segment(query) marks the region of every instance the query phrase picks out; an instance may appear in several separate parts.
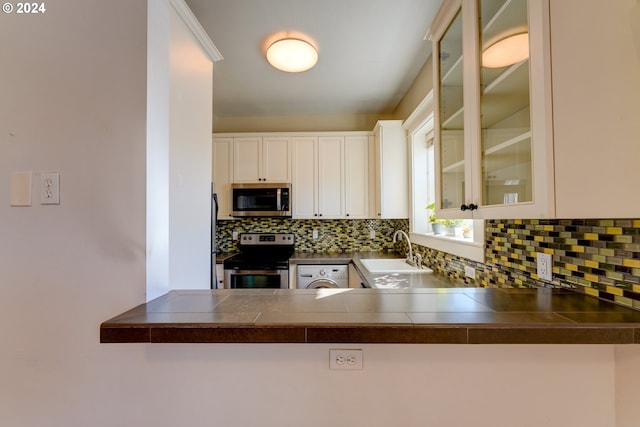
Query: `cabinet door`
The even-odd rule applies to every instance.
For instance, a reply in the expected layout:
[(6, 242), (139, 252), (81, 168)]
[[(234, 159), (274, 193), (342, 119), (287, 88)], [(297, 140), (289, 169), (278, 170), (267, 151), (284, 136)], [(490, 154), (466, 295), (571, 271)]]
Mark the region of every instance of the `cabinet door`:
[(212, 174), (212, 181), (214, 184), (214, 191), (217, 193), (219, 206), (218, 219), (232, 219), (231, 213), (232, 209), (231, 204), (231, 183), (233, 179), (233, 138), (213, 138), (212, 157), (213, 157)]
[(234, 139), (234, 183), (246, 183), (261, 182), (262, 142), (262, 137), (240, 137)]
[(317, 218), (318, 212), (317, 202), (318, 198), (317, 137), (292, 137), (292, 217), (302, 219)]
[(368, 136), (353, 136), (349, 137), (345, 137), (344, 147), (345, 157), (345, 209), (347, 218), (352, 219), (367, 218), (369, 214), (369, 157), (370, 145)]
[[(481, 0), (479, 10), (479, 33), (480, 45), (486, 47), (479, 65), (480, 87), (480, 147), (481, 177), (482, 183), (479, 200), (481, 207), (495, 205), (533, 202), (533, 182), (529, 82), (528, 35), (527, 2), (523, 0), (515, 0), (501, 6), (493, 2)], [(490, 57), (491, 49), (500, 49), (500, 43), (520, 40), (523, 45), (523, 59), (516, 61), (517, 58), (506, 61), (498, 56)]]
[(406, 135), (400, 120), (384, 120), (378, 122), (374, 131), (376, 182), (376, 217), (384, 219), (408, 218), (409, 194), (408, 156)]
[[(434, 65), (436, 103), (435, 120), (437, 181), (436, 186), (436, 215), (441, 218), (543, 218), (555, 215), (553, 173), (553, 139), (550, 116), (552, 110), (550, 70), (549, 4), (547, 0), (532, 1), (522, 0), (480, 0), (444, 3), (433, 26), (434, 57), (439, 59)], [(521, 57), (493, 61), (489, 56), (493, 49), (501, 50), (502, 42), (523, 41)]]
[(439, 177), (436, 190), (436, 209), (459, 209), (462, 204), (466, 203), (466, 190), (468, 171), (467, 153), (468, 149), (465, 145), (464, 75), (465, 59), (463, 55), (463, 13), (461, 9), (457, 9), (447, 29), (434, 46), (438, 59), (435, 63), (437, 80), (436, 91), (437, 100), (436, 105), (436, 138), (437, 142), (436, 153)]
[(343, 153), (344, 137), (319, 137), (318, 144), (318, 181), (319, 209), (318, 214), (319, 218), (343, 218), (345, 213), (344, 206), (344, 158)]
[(291, 182), (291, 162), (290, 137), (263, 137), (262, 154), (262, 181), (272, 182), (287, 183)]

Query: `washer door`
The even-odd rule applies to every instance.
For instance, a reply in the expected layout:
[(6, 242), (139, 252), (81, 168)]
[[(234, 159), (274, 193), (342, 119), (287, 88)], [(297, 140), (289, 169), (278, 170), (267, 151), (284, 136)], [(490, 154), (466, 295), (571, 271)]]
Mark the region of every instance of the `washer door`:
[(306, 288), (309, 289), (332, 288), (339, 288), (339, 287), (336, 282), (330, 279), (323, 278), (325, 279), (319, 279), (315, 280), (309, 284), (308, 284)]

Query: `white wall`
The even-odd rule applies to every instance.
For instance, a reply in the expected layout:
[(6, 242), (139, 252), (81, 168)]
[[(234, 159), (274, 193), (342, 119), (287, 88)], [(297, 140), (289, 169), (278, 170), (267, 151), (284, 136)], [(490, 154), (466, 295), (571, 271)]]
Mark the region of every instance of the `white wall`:
[[(358, 372), (328, 371), (328, 345), (183, 345), (99, 344), (99, 323), (145, 300), (146, 240), (146, 36), (146, 4), (127, 0), (56, 0), (40, 18), (0, 14), (0, 178), (0, 425), (21, 427), (182, 426), (318, 426), (322, 425), (415, 426), (519, 426), (606, 427), (614, 425), (615, 363), (614, 346), (452, 346), (364, 345), (365, 370)], [(38, 172), (57, 171), (61, 173), (61, 206), (8, 207), (10, 171), (28, 169)], [(629, 408), (633, 397), (618, 393), (619, 404)], [(625, 372), (637, 363), (637, 358), (621, 365)]]
[(169, 239), (170, 223), (169, 219), (170, 189), (169, 159), (170, 155), (170, 87), (170, 28), (171, 5), (168, 0), (148, 2), (147, 40), (147, 126), (146, 191), (147, 291), (147, 301), (169, 292), (170, 286), (170, 243)]
[(213, 78), (213, 64), (181, 18), (172, 6), (170, 18), (170, 145), (169, 155), (170, 197), (169, 233), (170, 255), (169, 275), (171, 289), (210, 289), (211, 245), (210, 232), (212, 157), (211, 134), (212, 130)]
[(640, 423), (640, 406), (637, 401), (640, 396), (640, 382), (637, 375), (640, 364), (640, 346), (636, 345), (616, 346), (616, 374), (615, 378), (616, 390), (616, 427), (637, 427)]
[(147, 201), (147, 300), (153, 299), (172, 289), (210, 289), (211, 246), (210, 227), (211, 162), (212, 152), (211, 143), (213, 88), (212, 62), (182, 19), (168, 0), (156, 0), (149, 3), (148, 36), (148, 84)]

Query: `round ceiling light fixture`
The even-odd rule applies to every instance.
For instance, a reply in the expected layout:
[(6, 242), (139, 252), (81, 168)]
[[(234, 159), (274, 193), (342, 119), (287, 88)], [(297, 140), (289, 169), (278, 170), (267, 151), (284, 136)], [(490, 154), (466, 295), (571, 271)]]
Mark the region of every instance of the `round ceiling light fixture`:
[(497, 42), (485, 49), (482, 55), (482, 66), (489, 68), (498, 68), (508, 66), (519, 62), (529, 57), (529, 40), (528, 33), (521, 33), (503, 39)]
[(318, 62), (318, 54), (315, 48), (309, 43), (303, 40), (294, 38), (286, 38), (275, 41), (267, 48), (266, 55), (268, 62), (274, 67), (282, 71), (289, 72), (302, 72), (311, 69)]

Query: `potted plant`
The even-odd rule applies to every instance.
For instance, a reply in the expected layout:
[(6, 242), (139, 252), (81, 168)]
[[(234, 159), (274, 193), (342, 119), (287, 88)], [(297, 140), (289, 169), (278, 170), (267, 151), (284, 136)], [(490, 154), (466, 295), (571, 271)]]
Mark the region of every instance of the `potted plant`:
[(434, 235), (442, 234), (444, 226), (443, 225), (440, 220), (437, 219), (435, 215), (435, 203), (430, 203), (426, 208), (426, 209), (431, 210), (431, 214), (429, 216), (428, 220), (431, 225), (432, 229)]
[(443, 219), (445, 220), (440, 220), (444, 226), (446, 230), (446, 235), (449, 236), (455, 236), (455, 230), (463, 224), (463, 220), (459, 219)]
[(470, 230), (469, 226), (465, 225), (463, 228), (463, 238), (470, 238), (471, 236), (471, 228)]

